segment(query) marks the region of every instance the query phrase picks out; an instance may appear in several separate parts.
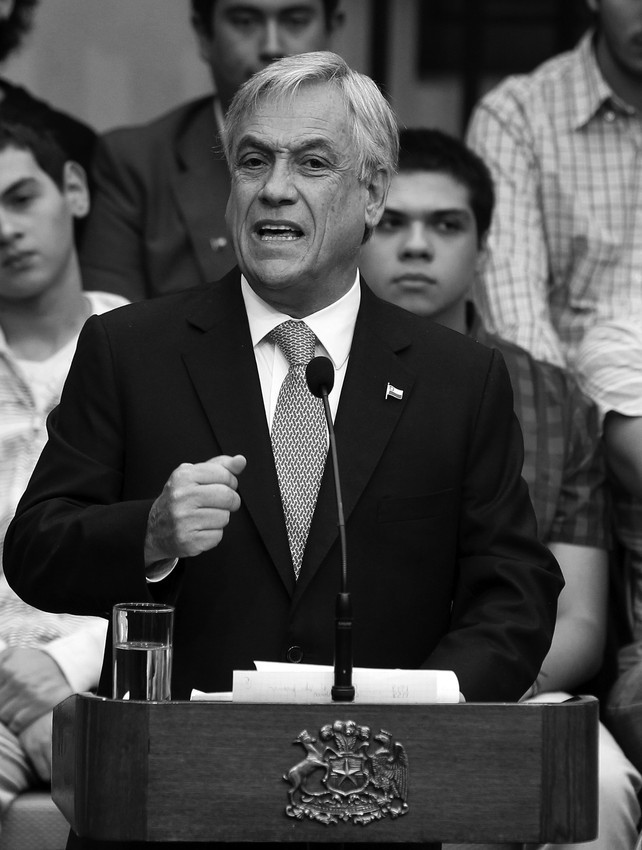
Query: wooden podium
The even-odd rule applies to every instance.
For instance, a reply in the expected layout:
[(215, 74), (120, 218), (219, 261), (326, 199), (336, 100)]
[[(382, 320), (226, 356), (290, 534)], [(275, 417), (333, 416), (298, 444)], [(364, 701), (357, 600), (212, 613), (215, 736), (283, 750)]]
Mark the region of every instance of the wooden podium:
[[(76, 695), (59, 704), (54, 713), (52, 797), (76, 833), (84, 837), (107, 840), (261, 842), (579, 842), (593, 839), (597, 831), (597, 763), (598, 701), (588, 696), (561, 703), (382, 706), (369, 704), (279, 705), (202, 702), (151, 703), (107, 700), (89, 695)], [(364, 824), (352, 819), (327, 824), (286, 810), (296, 789), (284, 776), (302, 764), (313, 769), (304, 741), (321, 740), (336, 723), (342, 728), (348, 720), (382, 740), (393, 739), (406, 755), (407, 811), (391, 811)], [(343, 785), (358, 784), (359, 764), (348, 758), (338, 762)]]

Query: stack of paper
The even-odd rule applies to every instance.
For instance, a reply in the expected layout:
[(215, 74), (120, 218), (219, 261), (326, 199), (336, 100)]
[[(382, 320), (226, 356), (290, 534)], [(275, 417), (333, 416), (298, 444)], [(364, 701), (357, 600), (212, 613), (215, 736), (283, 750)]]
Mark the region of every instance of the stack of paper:
[[(333, 667), (328, 666), (255, 661), (256, 671), (234, 671), (232, 701), (248, 703), (288, 703), (297, 704), (332, 703), (331, 690), (334, 679)], [(355, 703), (395, 704), (459, 703), (459, 683), (453, 671), (404, 669), (354, 668)], [(192, 699), (220, 699), (221, 695), (204, 694), (194, 691)]]

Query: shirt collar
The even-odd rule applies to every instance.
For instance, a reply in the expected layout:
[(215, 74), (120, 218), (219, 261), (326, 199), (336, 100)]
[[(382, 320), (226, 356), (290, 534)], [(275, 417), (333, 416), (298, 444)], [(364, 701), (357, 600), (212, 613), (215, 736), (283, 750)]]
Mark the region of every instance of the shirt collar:
[[(335, 370), (339, 370), (348, 358), (361, 297), (359, 272), (357, 271), (354, 283), (347, 293), (337, 301), (303, 319), (313, 332), (333, 362)], [(241, 279), (241, 289), (248, 319), (253, 348), (257, 347), (274, 328), (291, 317), (275, 309), (256, 294), (242, 274)]]
[(602, 110), (606, 108), (612, 109), (629, 114), (634, 114), (635, 110), (614, 93), (604, 78), (598, 65), (595, 50), (595, 31), (590, 29), (581, 40), (577, 48), (578, 61), (572, 65), (571, 80), (572, 103), (570, 112), (571, 126), (575, 129), (581, 129)]

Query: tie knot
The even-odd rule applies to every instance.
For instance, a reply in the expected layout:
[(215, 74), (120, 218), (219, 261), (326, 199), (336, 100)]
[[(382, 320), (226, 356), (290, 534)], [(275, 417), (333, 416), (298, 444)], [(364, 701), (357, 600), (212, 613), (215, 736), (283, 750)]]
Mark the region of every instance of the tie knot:
[(315, 355), (316, 338), (312, 330), (302, 321), (289, 320), (279, 325), (270, 332), (269, 338), (277, 344), (286, 358), (290, 366), (308, 363)]

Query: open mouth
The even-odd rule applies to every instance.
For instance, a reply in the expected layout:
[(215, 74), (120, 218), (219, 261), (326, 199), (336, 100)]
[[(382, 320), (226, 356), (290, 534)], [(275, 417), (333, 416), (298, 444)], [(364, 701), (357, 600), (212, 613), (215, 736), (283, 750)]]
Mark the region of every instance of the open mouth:
[(263, 224), (258, 227), (256, 232), (261, 240), (266, 241), (292, 241), (302, 237), (304, 232), (292, 225), (286, 224), (281, 225)]

